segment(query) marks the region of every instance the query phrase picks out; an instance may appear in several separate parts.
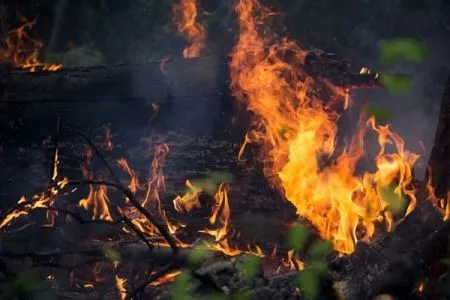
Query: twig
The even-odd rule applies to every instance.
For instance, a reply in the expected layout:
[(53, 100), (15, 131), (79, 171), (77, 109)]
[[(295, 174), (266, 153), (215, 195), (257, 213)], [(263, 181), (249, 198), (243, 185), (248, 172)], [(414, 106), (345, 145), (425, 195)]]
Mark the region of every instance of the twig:
[[(145, 216), (150, 223), (152, 223), (166, 240), (172, 249), (175, 257), (178, 254), (179, 250), (177, 245), (174, 239), (168, 231), (167, 228), (160, 224), (153, 216), (150, 212), (143, 207), (141, 205), (136, 199), (131, 191), (122, 184), (119, 179), (115, 174), (110, 165), (105, 158), (98, 149), (88, 137), (81, 131), (75, 130), (74, 132), (83, 137), (90, 146), (101, 160), (105, 166), (116, 183), (117, 184), (108, 184), (113, 187), (114, 187), (124, 193), (132, 205), (141, 213)], [(93, 184), (102, 184), (101, 182), (97, 181), (89, 181)]]

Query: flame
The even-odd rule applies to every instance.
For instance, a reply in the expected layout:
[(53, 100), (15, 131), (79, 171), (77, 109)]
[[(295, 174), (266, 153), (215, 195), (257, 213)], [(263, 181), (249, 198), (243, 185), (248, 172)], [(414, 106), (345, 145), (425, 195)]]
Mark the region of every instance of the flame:
[(202, 24), (198, 23), (197, 19), (198, 13), (198, 6), (195, 0), (180, 0), (179, 3), (175, 3), (173, 6), (174, 23), (175, 21), (178, 31), (188, 40), (188, 46), (184, 50), (182, 55), (186, 58), (194, 58), (199, 56), (205, 47), (206, 30)]
[(287, 258), (286, 260), (282, 260), (283, 265), (293, 271), (298, 270), (303, 270), (305, 265), (298, 256), (293, 249), (287, 252)]
[(202, 190), (192, 185), (192, 183), (188, 180), (186, 180), (186, 186), (189, 190), (182, 196), (177, 196), (173, 201), (174, 208), (179, 212), (182, 213), (188, 213), (194, 209), (196, 208), (200, 208), (201, 206), (199, 200), (199, 195), (201, 191)]
[(448, 190), (447, 193), (447, 198), (445, 202), (445, 210), (444, 219), (445, 221), (449, 221), (450, 219), (450, 190)]
[(118, 164), (120, 168), (126, 172), (127, 172), (130, 177), (130, 182), (128, 186), (128, 187), (134, 195), (135, 194), (136, 194), (138, 190), (143, 190), (144, 188), (140, 185), (138, 175), (129, 165), (127, 161), (123, 158), (117, 161)]
[(118, 275), (116, 275), (115, 278), (115, 285), (118, 292), (121, 300), (125, 300), (126, 298), (127, 292), (125, 286), (127, 280), (124, 278), (122, 278)]
[(106, 126), (105, 129), (105, 138), (104, 145), (105, 149), (109, 150), (109, 151), (113, 150), (112, 136), (111, 129), (109, 126)]
[(166, 283), (173, 282), (176, 277), (180, 274), (181, 274), (181, 271), (177, 270), (169, 273), (158, 279), (150, 283), (151, 286), (158, 286)]
[(43, 43), (31, 37), (29, 33), (36, 23), (36, 18), (30, 22), (24, 16), (19, 16), (18, 18), (23, 24), (17, 28), (10, 31), (4, 41), (4, 49), (0, 49), (0, 61), (6, 62), (18, 67), (34, 72), (38, 70), (51, 71), (56, 71), (61, 69), (63, 65), (55, 64), (48, 64), (40, 62), (38, 58), (40, 50), (43, 46)]
[(92, 219), (95, 220), (99, 219), (102, 220), (112, 221), (112, 217), (109, 208), (109, 199), (107, 195), (107, 187), (103, 185), (97, 186), (89, 185), (89, 193), (87, 198), (84, 198), (79, 201), (79, 206), (84, 208), (86, 210), (92, 209), (93, 214)]
[[(235, 8), (238, 18), (240, 32), (238, 41), (233, 50), (230, 66), (231, 74), (231, 88), (235, 97), (245, 105), (255, 116), (253, 127), (246, 135), (245, 140), (239, 154), (239, 158), (243, 157), (245, 147), (253, 143), (262, 146), (259, 157), (264, 167), (264, 172), (269, 181), (284, 194), (286, 198), (296, 206), (299, 215), (311, 221), (322, 237), (331, 241), (334, 245), (335, 249), (343, 253), (351, 253), (357, 240), (368, 240), (375, 232), (375, 223), (384, 222), (390, 230), (394, 218), (385, 210), (390, 204), (379, 196), (380, 189), (393, 185), (396, 193), (407, 196), (410, 201), (407, 214), (413, 210), (416, 202), (414, 191), (410, 186), (412, 179), (412, 167), (418, 156), (404, 150), (404, 142), (399, 136), (391, 132), (387, 126), (378, 126), (373, 119), (360, 122), (359, 130), (350, 143), (341, 154), (335, 153), (338, 128), (336, 123), (340, 116), (324, 99), (320, 99), (313, 88), (314, 79), (302, 72), (306, 53), (300, 46), (284, 38), (279, 43), (272, 43), (268, 31), (260, 28), (266, 18), (274, 14), (255, 0), (239, 0)], [(380, 151), (375, 160), (377, 171), (373, 173), (366, 172), (362, 177), (354, 174), (357, 163), (364, 154), (364, 138), (368, 130), (374, 131), (378, 136)], [(341, 100), (345, 109), (349, 104), (349, 92), (326, 82), (326, 86), (335, 94), (334, 98)], [(389, 154), (385, 153), (387, 143), (396, 146), (397, 153)], [(362, 237), (358, 237), (356, 233), (357, 226), (364, 229)]]
[[(213, 236), (214, 236), (216, 241), (220, 241), (226, 238), (229, 229), (230, 219), (230, 211), (228, 199), (228, 187), (224, 183), (220, 184), (220, 185), (218, 190), (214, 197), (215, 203), (212, 210), (212, 214), (209, 219), (210, 224), (218, 226), (218, 228), (214, 230), (206, 230), (204, 231)], [(220, 211), (221, 211), (220, 217), (217, 217)]]

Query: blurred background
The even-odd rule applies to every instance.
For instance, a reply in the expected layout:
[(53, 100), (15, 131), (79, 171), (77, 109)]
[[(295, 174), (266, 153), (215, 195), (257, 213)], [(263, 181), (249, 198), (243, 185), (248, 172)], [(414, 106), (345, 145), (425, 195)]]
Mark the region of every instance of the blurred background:
[[(306, 49), (316, 48), (335, 53), (359, 69), (364, 66), (377, 71), (406, 73), (413, 77), (412, 87), (405, 95), (397, 95), (383, 90), (377, 91), (359, 92), (354, 96), (355, 100), (362, 99), (379, 107), (389, 115), (391, 126), (405, 138), (408, 148), (423, 155), (422, 165), (426, 160), (432, 145), (443, 84), (450, 71), (450, 0), (392, 0), (386, 1), (362, 0), (263, 0), (264, 3), (280, 11), (280, 15), (273, 22), (272, 26), (277, 28), (280, 33), (298, 41)], [(43, 61), (61, 63), (66, 67), (127, 63), (138, 64), (170, 57), (180, 57), (186, 42), (180, 35), (172, 19), (172, 7), (174, 0), (51, 0), (14, 0), (0, 5), (0, 40), (4, 41), (9, 31), (21, 25), (20, 16), (36, 21), (32, 31), (33, 36), (44, 43), (40, 55)], [(237, 32), (233, 9), (235, 1), (223, 0), (199, 0), (200, 8), (199, 21), (205, 25), (208, 31), (206, 55), (216, 54), (227, 55), (233, 47)], [(398, 63), (388, 67), (380, 63), (379, 41), (383, 39), (395, 39), (404, 37), (413, 38), (426, 44), (428, 55), (424, 63)]]

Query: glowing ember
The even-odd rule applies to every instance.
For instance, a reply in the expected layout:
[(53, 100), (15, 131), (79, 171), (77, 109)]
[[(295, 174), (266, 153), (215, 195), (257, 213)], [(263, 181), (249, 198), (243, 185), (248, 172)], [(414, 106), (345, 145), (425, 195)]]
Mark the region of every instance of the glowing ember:
[(40, 62), (38, 58), (40, 50), (43, 46), (42, 42), (32, 38), (29, 33), (35, 24), (36, 19), (29, 21), (24, 17), (17, 17), (23, 24), (17, 28), (10, 31), (4, 41), (4, 48), (0, 50), (0, 61), (6, 62), (18, 67), (29, 70), (32, 72), (39, 70), (52, 71), (56, 71), (62, 68), (62, 65), (52, 64), (47, 64)]
[[(252, 143), (262, 145), (259, 158), (263, 162), (265, 175), (296, 207), (299, 215), (310, 220), (319, 231), (322, 237), (331, 241), (337, 250), (344, 253), (352, 252), (357, 239), (369, 239), (374, 233), (375, 223), (384, 222), (389, 229), (393, 221), (389, 213), (384, 213), (390, 204), (387, 198), (378, 196), (381, 191), (391, 186), (395, 194), (408, 197), (410, 202), (406, 213), (411, 213), (415, 205), (414, 191), (410, 186), (412, 179), (412, 167), (418, 156), (405, 150), (403, 140), (386, 127), (376, 125), (374, 120), (362, 121), (358, 132), (342, 154), (335, 155), (336, 139), (338, 129), (336, 123), (340, 116), (325, 104), (326, 100), (318, 98), (312, 89), (314, 80), (306, 75), (298, 66), (303, 64), (306, 52), (294, 43), (285, 39), (278, 43), (272, 44), (266, 28), (263, 35), (260, 25), (272, 12), (265, 8), (256, 0), (240, 0), (235, 8), (238, 18), (240, 29), (239, 39), (232, 53), (231, 70), (232, 81), (231, 86), (235, 96), (256, 116), (253, 129), (248, 132), (239, 156), (243, 156), (244, 147)], [(363, 145), (365, 133), (371, 128), (377, 134), (381, 149), (375, 161), (377, 169), (376, 173), (365, 173), (362, 177), (354, 176), (355, 167), (364, 152)], [(348, 95), (346, 91), (327, 83), (328, 87), (340, 97), (347, 107)], [(385, 153), (386, 144), (393, 144), (396, 148), (396, 153), (389, 154)], [(356, 232), (357, 227), (364, 228), (362, 237), (357, 237)], [(329, 161), (325, 165), (321, 161)]]
[(206, 30), (202, 24), (198, 23), (197, 19), (198, 11), (196, 0), (180, 0), (179, 3), (175, 3), (173, 7), (174, 21), (176, 24), (179, 32), (186, 38), (188, 42), (188, 46), (184, 50), (182, 55), (186, 58), (194, 58), (199, 56), (205, 47)]

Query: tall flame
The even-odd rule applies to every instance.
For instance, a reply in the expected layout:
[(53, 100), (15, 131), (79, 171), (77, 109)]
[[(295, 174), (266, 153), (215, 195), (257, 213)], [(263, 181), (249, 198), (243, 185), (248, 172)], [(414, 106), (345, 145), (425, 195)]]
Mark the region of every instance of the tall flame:
[[(273, 13), (255, 0), (239, 0), (235, 8), (238, 18), (240, 33), (238, 41), (233, 51), (230, 65), (232, 82), (231, 87), (235, 95), (255, 116), (254, 127), (247, 134), (239, 155), (243, 156), (245, 147), (253, 142), (262, 146), (259, 157), (263, 164), (266, 177), (296, 206), (299, 215), (311, 221), (319, 231), (322, 237), (332, 241), (337, 250), (344, 253), (352, 252), (357, 239), (368, 239), (373, 235), (376, 222), (384, 222), (389, 230), (394, 218), (385, 210), (389, 205), (388, 201), (379, 196), (380, 190), (393, 185), (395, 193), (408, 196), (410, 201), (407, 213), (411, 212), (415, 204), (414, 192), (410, 185), (412, 178), (412, 167), (418, 156), (404, 150), (403, 140), (386, 126), (377, 126), (374, 120), (361, 121), (358, 132), (350, 143), (341, 154), (335, 153), (336, 139), (338, 129), (336, 123), (340, 116), (337, 112), (328, 108), (325, 99), (319, 99), (313, 89), (314, 80), (302, 71), (306, 52), (294, 42), (284, 39), (277, 43), (273, 43), (264, 27), (264, 35), (260, 26)], [(366, 173), (361, 177), (355, 176), (355, 168), (364, 151), (364, 136), (370, 128), (377, 134), (381, 150), (375, 160), (377, 170), (374, 174)], [(347, 107), (348, 94), (328, 82), (327, 84), (342, 100)], [(393, 144), (398, 152), (391, 154), (385, 154), (386, 144)], [(357, 237), (357, 227), (362, 229), (362, 237)]]
[(35, 25), (36, 19), (29, 21), (24, 16), (19, 16), (18, 18), (23, 24), (17, 28), (10, 31), (9, 32), (3, 43), (4, 45), (3, 49), (0, 49), (0, 61), (13, 64), (14, 66), (29, 70), (34, 72), (40, 69), (47, 71), (56, 71), (62, 68), (62, 66), (57, 64), (48, 64), (40, 62), (38, 58), (39, 53), (43, 46), (43, 43), (31, 37), (29, 33)]
[(180, 0), (179, 3), (175, 3), (173, 7), (174, 23), (175, 21), (178, 31), (188, 40), (188, 46), (184, 50), (182, 55), (186, 58), (194, 58), (200, 56), (201, 52), (204, 50), (205, 46), (206, 31), (204, 26), (198, 22), (197, 18), (198, 14), (198, 6), (195, 0)]

